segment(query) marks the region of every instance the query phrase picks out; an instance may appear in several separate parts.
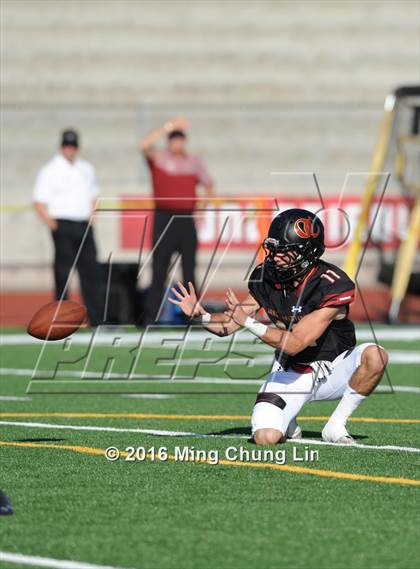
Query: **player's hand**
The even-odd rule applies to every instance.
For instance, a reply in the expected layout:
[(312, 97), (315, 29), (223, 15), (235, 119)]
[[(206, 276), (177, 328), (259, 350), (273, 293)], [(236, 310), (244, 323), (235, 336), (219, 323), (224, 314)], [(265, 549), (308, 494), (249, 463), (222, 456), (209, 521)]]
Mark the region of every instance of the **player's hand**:
[(249, 315), (243, 310), (243, 308), (232, 289), (229, 288), (226, 294), (226, 299), (227, 309), (225, 312), (225, 314), (231, 317), (235, 323), (241, 326), (244, 326), (245, 322)]
[(58, 223), (55, 219), (51, 218), (50, 217), (47, 221), (47, 224), (51, 231), (54, 232), (56, 231), (58, 227)]
[(179, 280), (177, 284), (178, 289), (174, 287), (171, 288), (172, 293), (176, 298), (167, 297), (171, 303), (176, 305), (180, 307), (185, 315), (189, 317), (194, 317), (207, 313), (204, 309), (200, 304), (197, 299), (196, 293), (193, 285), (190, 281), (188, 284), (188, 291), (184, 286)]
[(189, 126), (189, 123), (187, 119), (183, 117), (175, 117), (168, 121), (172, 124), (173, 130), (179, 130), (184, 131), (188, 130)]

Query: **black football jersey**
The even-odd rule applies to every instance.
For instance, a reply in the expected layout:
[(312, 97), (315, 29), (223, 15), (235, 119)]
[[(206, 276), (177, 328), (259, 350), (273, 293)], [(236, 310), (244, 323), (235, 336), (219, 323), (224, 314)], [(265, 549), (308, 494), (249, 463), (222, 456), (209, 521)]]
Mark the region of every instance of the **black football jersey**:
[(320, 360), (333, 361), (338, 355), (354, 346), (356, 342), (354, 325), (348, 317), (349, 305), (354, 299), (355, 286), (352, 280), (340, 269), (336, 266), (320, 260), (311, 270), (299, 286), (292, 291), (284, 289), (281, 284), (271, 281), (269, 277), (264, 275), (263, 265), (259, 265), (253, 270), (248, 283), (249, 290), (251, 294), (265, 311), (272, 322), (280, 328), (289, 330), (307, 314), (324, 307), (335, 307), (344, 306), (348, 309), (346, 318), (332, 321), (321, 337), (316, 340), (315, 345), (306, 348), (295, 356), (290, 356), (276, 352), (276, 356), (285, 369), (294, 363), (310, 363)]

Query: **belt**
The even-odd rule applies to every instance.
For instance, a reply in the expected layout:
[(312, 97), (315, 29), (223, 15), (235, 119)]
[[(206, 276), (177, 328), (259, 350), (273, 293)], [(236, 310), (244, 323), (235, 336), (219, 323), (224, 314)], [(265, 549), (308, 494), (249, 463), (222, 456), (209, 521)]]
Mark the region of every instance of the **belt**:
[(292, 363), (290, 366), (291, 369), (296, 372), (302, 374), (308, 373), (312, 373), (312, 369), (310, 365), (306, 364)]
[(60, 218), (56, 218), (56, 221), (62, 223), (81, 224), (87, 224), (89, 220), (77, 220)]

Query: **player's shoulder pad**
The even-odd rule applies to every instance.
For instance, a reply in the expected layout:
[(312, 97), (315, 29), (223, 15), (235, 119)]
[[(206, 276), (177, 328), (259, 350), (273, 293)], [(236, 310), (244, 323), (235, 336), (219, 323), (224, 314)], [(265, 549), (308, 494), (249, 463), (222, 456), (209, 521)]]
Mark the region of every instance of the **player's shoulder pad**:
[(355, 284), (343, 270), (332, 264), (324, 262), (321, 262), (318, 274), (320, 291), (321, 292), (320, 307), (330, 307), (350, 304), (354, 301), (355, 289)]
[(258, 285), (258, 284), (262, 283), (264, 274), (263, 269), (263, 264), (261, 263), (254, 268), (249, 277), (248, 282), (248, 289), (252, 292)]
[(252, 270), (252, 271), (249, 277), (248, 283), (255, 282), (259, 282), (262, 280), (263, 276), (263, 265), (262, 263), (258, 265)]

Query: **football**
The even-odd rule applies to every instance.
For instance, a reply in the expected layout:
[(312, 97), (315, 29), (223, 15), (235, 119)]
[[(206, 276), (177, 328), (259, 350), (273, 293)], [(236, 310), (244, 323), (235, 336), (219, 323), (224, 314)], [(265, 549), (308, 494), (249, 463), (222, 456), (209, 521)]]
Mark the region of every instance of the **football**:
[(28, 325), (27, 330), (28, 334), (38, 339), (47, 340), (59, 340), (68, 337), (73, 333), (86, 321), (87, 317), (86, 307), (73, 301), (64, 300), (62, 301), (55, 301), (45, 305), (35, 313)]

